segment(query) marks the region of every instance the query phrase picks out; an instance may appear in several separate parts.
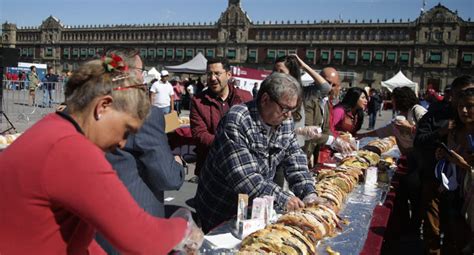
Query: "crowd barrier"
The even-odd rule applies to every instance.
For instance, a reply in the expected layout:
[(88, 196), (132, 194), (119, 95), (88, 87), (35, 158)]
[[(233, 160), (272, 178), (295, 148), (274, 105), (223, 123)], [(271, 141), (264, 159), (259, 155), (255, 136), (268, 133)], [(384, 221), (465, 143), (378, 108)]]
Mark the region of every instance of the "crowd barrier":
[(54, 112), (57, 106), (64, 101), (64, 91), (65, 87), (63, 82), (57, 82), (48, 84), (44, 83), (39, 87), (34, 90), (35, 100), (33, 102), (27, 81), (18, 81), (4, 80), (2, 84), (3, 90), (2, 110), (3, 112), (0, 121), (0, 133), (5, 132), (6, 129), (12, 129), (9, 126), (18, 122), (22, 123), (31, 124), (42, 118), (49, 113)]

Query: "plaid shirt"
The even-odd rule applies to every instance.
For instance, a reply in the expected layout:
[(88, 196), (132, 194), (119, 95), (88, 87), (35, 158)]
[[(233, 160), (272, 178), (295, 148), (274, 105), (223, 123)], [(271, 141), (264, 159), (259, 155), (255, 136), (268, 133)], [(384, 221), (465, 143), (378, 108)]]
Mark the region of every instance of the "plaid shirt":
[(273, 180), (277, 168), (282, 167), (291, 189), (295, 195), (301, 198), (314, 191), (313, 179), (308, 171), (306, 157), (297, 142), (295, 134), (293, 121), (288, 119), (275, 129), (270, 137), (259, 115), (255, 100), (246, 104), (233, 106), (220, 122), (215, 139), (202, 170), (195, 200), (197, 213), (201, 219), (204, 230), (207, 231), (221, 223), (233, 217), (237, 211), (237, 199), (239, 193), (244, 193), (249, 195), (251, 199), (267, 195), (273, 195), (277, 206), (283, 208), (292, 195), (282, 190)]

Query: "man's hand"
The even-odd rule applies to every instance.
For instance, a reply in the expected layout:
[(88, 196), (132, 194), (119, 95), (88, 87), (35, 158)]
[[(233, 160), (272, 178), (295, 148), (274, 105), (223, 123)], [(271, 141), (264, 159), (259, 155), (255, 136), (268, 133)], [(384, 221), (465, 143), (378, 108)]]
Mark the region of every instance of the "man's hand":
[(299, 197), (293, 196), (288, 201), (285, 207), (287, 211), (293, 211), (302, 208), (304, 208), (305, 204), (298, 198)]

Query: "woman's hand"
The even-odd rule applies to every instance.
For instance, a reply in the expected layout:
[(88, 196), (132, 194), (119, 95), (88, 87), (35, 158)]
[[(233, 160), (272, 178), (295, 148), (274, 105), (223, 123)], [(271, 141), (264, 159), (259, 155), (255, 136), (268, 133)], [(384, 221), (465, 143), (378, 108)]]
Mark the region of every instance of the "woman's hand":
[(406, 120), (398, 120), (394, 122), (395, 127), (399, 130), (411, 131), (413, 127), (414, 126), (410, 124), (408, 120), (404, 119)]
[(452, 162), (462, 169), (469, 171), (471, 168), (473, 161), (473, 154), (470, 155), (465, 158), (460, 155), (453, 150), (450, 150), (451, 154), (452, 155), (447, 155), (448, 160), (451, 162)]

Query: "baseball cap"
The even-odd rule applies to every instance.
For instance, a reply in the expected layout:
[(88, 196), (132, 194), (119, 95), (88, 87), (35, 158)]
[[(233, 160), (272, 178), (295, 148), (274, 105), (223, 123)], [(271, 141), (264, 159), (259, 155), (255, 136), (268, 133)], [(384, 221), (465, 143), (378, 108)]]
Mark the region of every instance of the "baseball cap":
[(161, 77), (168, 76), (169, 76), (169, 72), (167, 70), (163, 70), (160, 72), (161, 76)]

